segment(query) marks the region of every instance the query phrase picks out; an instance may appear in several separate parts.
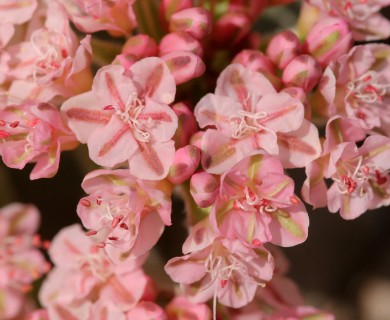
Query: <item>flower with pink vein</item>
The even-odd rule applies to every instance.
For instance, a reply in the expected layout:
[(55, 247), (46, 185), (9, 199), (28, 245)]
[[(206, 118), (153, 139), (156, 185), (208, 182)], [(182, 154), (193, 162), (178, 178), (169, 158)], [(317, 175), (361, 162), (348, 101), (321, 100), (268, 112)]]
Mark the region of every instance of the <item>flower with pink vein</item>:
[(71, 98), (63, 104), (62, 110), (68, 118), (70, 127), (75, 133), (80, 142), (88, 144), (90, 158), (98, 164), (103, 166), (112, 167), (128, 160), (131, 174), (140, 179), (159, 180), (167, 176), (169, 168), (172, 163), (175, 151), (173, 136), (177, 127), (177, 117), (175, 113), (168, 105), (173, 102), (176, 90), (175, 81), (165, 63), (160, 58), (150, 57), (133, 64), (127, 71), (122, 66), (116, 65), (105, 66), (98, 71), (94, 79), (91, 91)]
[(211, 224), (225, 237), (232, 240), (238, 239), (245, 245), (256, 247), (268, 242), (282, 246), (291, 246), (299, 244), (306, 240), (308, 233), (309, 219), (304, 205), (294, 193), (294, 183), (292, 179), (284, 174), (282, 165), (276, 157), (264, 155), (255, 155), (242, 160), (221, 176), (221, 182), (219, 194), (211, 210), (210, 217)]
[(317, 130), (311, 123), (304, 121), (304, 108), (302, 102), (285, 93), (277, 93), (270, 82), (260, 73), (249, 70), (238, 64), (232, 64), (223, 71), (218, 79), (215, 94), (208, 94), (199, 101), (195, 108), (194, 113), (201, 128), (208, 128), (202, 137), (201, 147), (202, 151), (202, 166), (209, 173), (221, 174), (233, 166), (237, 162), (254, 153), (260, 153), (264, 150), (271, 154), (280, 155), (284, 164), (289, 167), (303, 166), (314, 159), (319, 155), (320, 149)]
[(308, 0), (308, 3), (318, 8), (325, 13), (334, 16), (342, 18), (347, 21), (350, 25), (354, 39), (357, 41), (370, 41), (374, 40), (385, 39), (390, 36), (390, 22), (379, 13), (382, 8), (390, 5), (390, 0)]
[(84, 226), (89, 229), (87, 233), (98, 246), (103, 247), (112, 260), (119, 261), (130, 255), (135, 256), (141, 256), (151, 249), (158, 240), (164, 229), (164, 224), (171, 225), (171, 201), (170, 194), (166, 192), (160, 182), (148, 181), (137, 179), (130, 175), (129, 170), (97, 170), (88, 174), (83, 180), (82, 187), (90, 195), (81, 199), (77, 208), (78, 214)]
[(29, 101), (18, 105), (9, 105), (0, 109), (0, 154), (4, 162), (7, 166), (12, 168), (23, 169), (27, 163), (36, 163), (30, 175), (30, 179), (47, 178), (54, 176), (57, 172), (59, 165), (61, 151), (73, 149), (78, 145), (76, 138), (71, 130), (65, 124), (58, 109), (50, 104)]

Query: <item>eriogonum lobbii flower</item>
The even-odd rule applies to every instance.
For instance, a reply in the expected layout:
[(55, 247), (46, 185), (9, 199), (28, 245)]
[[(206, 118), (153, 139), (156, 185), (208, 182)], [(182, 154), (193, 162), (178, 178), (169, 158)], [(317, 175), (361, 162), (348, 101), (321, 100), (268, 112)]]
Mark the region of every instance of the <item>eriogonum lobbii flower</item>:
[(137, 257), (143, 255), (154, 246), (164, 229), (164, 225), (171, 225), (171, 202), (170, 195), (158, 182), (140, 180), (131, 176), (128, 170), (96, 170), (86, 176), (82, 184), (83, 189), (90, 195), (81, 199), (77, 208), (77, 212), (84, 226), (89, 229), (88, 234), (98, 247), (103, 248), (113, 261), (120, 261), (129, 255)]
[[(111, 302), (120, 310), (124, 312), (131, 309), (142, 297), (147, 281), (147, 277), (139, 267), (144, 261), (145, 257), (137, 259), (128, 258), (115, 265), (109, 258), (104, 251), (97, 248), (90, 238), (86, 236), (79, 225), (72, 225), (61, 230), (58, 235), (54, 238), (49, 251), (50, 256), (55, 266), (43, 283), (39, 295), (40, 302), (48, 311), (51, 319), (52, 314), (71, 314), (70, 311), (88, 313), (88, 304), (95, 303), (100, 299)], [(89, 319), (79, 314), (75, 319)]]
[(321, 96), (316, 100), (318, 112), (329, 117), (337, 114), (348, 118), (357, 120), (362, 128), (368, 132), (373, 129), (390, 136), (390, 46), (383, 44), (367, 44), (365, 45), (355, 46), (349, 53), (342, 56), (325, 70), (323, 77), (319, 85), (317, 94)]
[(24, 168), (27, 163), (37, 163), (30, 174), (30, 179), (46, 178), (54, 176), (58, 169), (61, 151), (73, 149), (78, 145), (76, 138), (71, 130), (65, 124), (58, 109), (50, 104), (31, 101), (16, 105), (10, 105), (0, 108), (0, 154), (5, 164), (10, 167), (20, 169)]
[(253, 299), (258, 286), (264, 286), (267, 281), (271, 280), (273, 271), (273, 260), (271, 254), (263, 247), (252, 249), (245, 246), (238, 240), (232, 241), (225, 239), (215, 239), (214, 242), (205, 248), (195, 252), (190, 253), (182, 257), (173, 258), (166, 264), (165, 269), (171, 278), (182, 285), (185, 294), (189, 300), (196, 303), (205, 302), (213, 297), (214, 299), (214, 320), (216, 312), (216, 298), (221, 304), (236, 308), (242, 307), (248, 303)]
[(78, 29), (86, 33), (91, 33), (104, 30), (108, 31), (112, 35), (127, 35), (136, 27), (137, 23), (132, 6), (135, 0), (86, 0), (82, 1), (78, 0), (61, 0), (69, 13), (71, 19)]
[[(341, 143), (332, 148), (330, 153), (322, 157), (307, 168), (306, 172), (308, 176), (304, 185), (304, 190), (305, 200), (316, 207), (327, 206), (330, 212), (335, 212), (340, 211), (340, 215), (345, 219), (355, 219), (369, 209), (373, 209), (390, 204), (390, 178), (389, 174), (390, 166), (388, 160), (390, 156), (390, 138), (378, 135), (370, 135), (359, 149), (354, 142), (347, 142)], [(333, 182), (328, 190), (323, 179), (329, 179)], [(318, 196), (318, 192), (327, 193), (327, 201), (322, 197)]]
[(49, 269), (49, 265), (46, 261), (41, 253), (34, 244), (38, 244), (35, 234), (38, 228), (40, 219), (38, 210), (33, 205), (25, 205), (18, 203), (14, 203), (0, 209), (0, 295), (1, 299), (0, 308), (0, 318), (5, 320), (9, 319), (13, 319), (21, 312), (26, 301), (25, 293), (32, 289), (32, 282), (38, 279)]
[(122, 66), (116, 65), (105, 66), (98, 71), (94, 79), (91, 91), (71, 98), (63, 104), (62, 109), (69, 119), (69, 125), (75, 133), (80, 142), (88, 144), (90, 158), (99, 165), (111, 167), (128, 161), (131, 173), (136, 177), (141, 179), (158, 180), (166, 177), (174, 156), (175, 150), (173, 136), (177, 127), (177, 117), (175, 113), (168, 105), (173, 102), (176, 90), (175, 82), (170, 72), (164, 62), (158, 58), (151, 57), (139, 61), (126, 70)]
[(78, 40), (76, 35), (71, 29), (67, 14), (62, 5), (56, 1), (50, 1), (47, 12), (46, 20), (43, 26), (32, 31), (28, 39), (9, 48), (8, 53), (12, 56), (8, 63), (10, 70), (6, 73), (10, 80), (14, 80), (9, 89), (10, 94), (21, 99), (38, 99), (47, 102), (57, 95), (68, 97), (87, 90), (90, 85), (91, 80), (91, 76), (89, 68), (92, 55), (92, 50), (90, 44), (90, 36), (88, 35), (81, 41)]
[[(280, 155), (283, 163), (288, 167), (303, 166), (318, 156), (320, 152), (320, 147), (317, 130), (313, 125), (304, 121), (304, 107), (301, 101), (294, 98), (286, 93), (277, 93), (270, 82), (261, 74), (247, 69), (238, 64), (232, 64), (225, 69), (218, 78), (215, 94), (208, 94), (199, 101), (194, 112), (200, 127), (212, 127), (207, 129), (202, 137), (201, 147), (202, 151), (202, 165), (205, 170), (210, 173), (220, 174), (248, 155), (264, 150), (269, 153), (277, 155), (282, 151)], [(310, 139), (310, 145), (306, 141)]]
[(388, 20), (378, 12), (384, 7), (390, 5), (390, 0), (310, 0), (306, 0), (312, 5), (318, 8), (325, 13), (334, 16), (342, 18), (350, 24), (354, 40), (359, 41), (368, 41), (381, 39), (385, 39), (390, 36), (390, 24)]
[(219, 194), (211, 210), (210, 219), (213, 226), (225, 237), (232, 240), (237, 239), (243, 242), (243, 244), (255, 247), (267, 242), (271, 242), (277, 245), (286, 246), (292, 246), (303, 242), (307, 239), (309, 220), (304, 204), (294, 195), (294, 183), (292, 179), (284, 174), (282, 166), (276, 157), (264, 155), (256, 155), (242, 160), (221, 176), (221, 182)]

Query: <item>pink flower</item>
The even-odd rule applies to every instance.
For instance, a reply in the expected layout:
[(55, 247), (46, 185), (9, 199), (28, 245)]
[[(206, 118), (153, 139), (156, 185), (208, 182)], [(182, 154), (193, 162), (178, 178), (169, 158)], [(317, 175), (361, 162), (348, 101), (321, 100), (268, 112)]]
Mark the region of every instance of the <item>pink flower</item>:
[[(86, 303), (94, 303), (99, 299), (112, 302), (120, 311), (127, 311), (139, 301), (143, 294), (147, 281), (145, 274), (139, 268), (145, 259), (126, 259), (118, 264), (113, 264), (104, 251), (99, 249), (84, 233), (79, 225), (73, 225), (63, 229), (53, 240), (49, 253), (55, 267), (49, 274), (42, 286), (39, 295), (40, 301), (44, 307), (48, 309), (49, 313), (54, 312), (60, 308), (70, 308), (79, 307)], [(77, 319), (84, 319), (83, 316)]]
[(323, 77), (319, 85), (319, 95), (326, 104), (318, 104), (318, 108), (323, 108), (326, 112), (326, 116), (332, 116), (338, 114), (348, 118), (357, 120), (362, 128), (368, 131), (372, 129), (383, 131), (386, 135), (390, 135), (390, 109), (389, 105), (390, 97), (390, 68), (389, 64), (390, 60), (390, 47), (383, 44), (368, 44), (354, 47), (349, 53), (342, 56), (325, 70)]
[(216, 311), (215, 309), (217, 297), (221, 304), (235, 308), (242, 307), (251, 301), (254, 297), (256, 290), (259, 285), (264, 286), (264, 282), (268, 281), (272, 278), (273, 268), (273, 259), (269, 252), (263, 248), (252, 249), (244, 246), (238, 241), (230, 241), (221, 239), (217, 239), (209, 246), (199, 251), (191, 253), (187, 255), (169, 260), (165, 267), (166, 271), (174, 281), (182, 284), (185, 293), (191, 302), (198, 303), (205, 302), (214, 296), (214, 319)]
[(236, 163), (250, 154), (262, 152), (264, 150), (269, 153), (277, 155), (280, 151), (279, 147), (285, 148), (281, 159), (288, 167), (302, 166), (313, 160), (319, 155), (320, 148), (317, 131), (312, 124), (303, 124), (304, 108), (302, 102), (285, 93), (277, 93), (270, 82), (261, 74), (249, 70), (238, 64), (232, 64), (223, 71), (218, 79), (215, 94), (208, 94), (200, 100), (195, 108), (194, 113), (201, 128), (209, 127), (202, 137), (202, 165), (205, 170), (210, 173), (220, 174), (229, 169)]
[(340, 215), (345, 219), (354, 219), (361, 215), (368, 209), (373, 209), (390, 204), (390, 178), (389, 174), (390, 166), (388, 160), (390, 156), (390, 138), (377, 135), (373, 135), (368, 137), (358, 150), (354, 143), (343, 143), (337, 146), (330, 154), (329, 164), (328, 169), (325, 174), (325, 178), (330, 178), (334, 181), (327, 193), (328, 205), (329, 211), (334, 212), (340, 211)]
[(90, 158), (98, 164), (104, 166), (112, 167), (128, 160), (131, 174), (140, 179), (158, 180), (166, 177), (174, 156), (175, 148), (172, 138), (177, 127), (177, 117), (175, 113), (167, 104), (171, 103), (174, 99), (176, 89), (174, 79), (162, 59), (151, 57), (142, 60), (132, 65), (128, 72), (120, 65), (111, 65), (101, 68), (97, 73), (93, 82), (92, 91), (73, 97), (63, 104), (62, 109), (69, 119), (69, 125), (75, 133), (80, 142), (88, 144)]
[(84, 226), (89, 229), (88, 234), (98, 246), (102, 246), (113, 261), (120, 261), (129, 255), (138, 257), (144, 254), (153, 247), (158, 240), (164, 229), (164, 224), (171, 225), (171, 206), (170, 195), (160, 190), (164, 190), (161, 184), (154, 182), (139, 180), (130, 175), (128, 170), (97, 170), (88, 174), (83, 180), (82, 187), (90, 195), (81, 199), (77, 208), (78, 214)]
[(0, 294), (2, 302), (0, 310), (0, 319), (12, 319), (21, 312), (27, 302), (25, 294), (32, 289), (32, 283), (48, 271), (49, 265), (34, 244), (34, 234), (38, 228), (40, 219), (38, 210), (34, 206), (14, 203), (0, 209)]
[(72, 21), (80, 31), (87, 33), (91, 33), (104, 30), (108, 31), (112, 35), (129, 35), (131, 31), (135, 28), (137, 24), (135, 14), (132, 8), (132, 6), (135, 0), (110, 0), (106, 1), (100, 0), (65, 0), (64, 5), (69, 13)]
[(51, 1), (47, 11), (47, 15), (44, 27), (36, 29), (31, 33), (29, 41), (21, 42), (8, 49), (11, 56), (9, 63), (10, 70), (7, 75), (12, 79), (16, 79), (10, 88), (10, 94), (23, 99), (38, 99), (47, 102), (57, 95), (70, 96), (85, 91), (90, 85), (91, 77), (89, 69), (92, 52), (90, 44), (90, 37), (88, 34), (80, 43), (70, 26), (67, 14), (63, 6), (59, 3), (55, 1)]
[(322, 11), (332, 16), (340, 17), (346, 20), (350, 24), (354, 40), (359, 41), (367, 41), (385, 39), (390, 36), (390, 22), (378, 12), (383, 8), (390, 5), (389, 0), (372, 0), (368, 1), (364, 0), (307, 0), (310, 4), (318, 8)]
[(215, 229), (220, 231), (223, 236), (231, 240), (238, 239), (246, 245), (256, 247), (270, 241), (275, 244), (283, 246), (293, 246), (306, 240), (308, 232), (309, 219), (304, 205), (294, 194), (294, 183), (292, 179), (284, 175), (282, 166), (276, 157), (256, 155), (241, 161), (221, 176), (221, 184), (219, 194), (210, 212), (210, 220)]
[(30, 175), (30, 179), (46, 178), (54, 176), (58, 169), (61, 151), (72, 149), (76, 147), (78, 143), (73, 134), (65, 124), (58, 109), (51, 105), (45, 103), (31, 102), (26, 102), (20, 105), (9, 105), (0, 109), (0, 153), (5, 164), (10, 167), (20, 169), (24, 168), (27, 163), (36, 163)]

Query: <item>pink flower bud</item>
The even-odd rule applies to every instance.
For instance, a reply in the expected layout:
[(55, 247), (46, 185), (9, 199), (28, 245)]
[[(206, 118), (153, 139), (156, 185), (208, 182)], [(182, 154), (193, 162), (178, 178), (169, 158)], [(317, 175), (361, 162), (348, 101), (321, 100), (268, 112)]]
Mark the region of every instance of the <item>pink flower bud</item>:
[(203, 136), (205, 132), (206, 131), (199, 131), (197, 132), (191, 136), (190, 140), (190, 144), (200, 149), (201, 151), (202, 147), (202, 142)]
[(113, 64), (118, 64), (122, 65), (125, 69), (129, 69), (135, 62), (139, 61), (138, 57), (132, 54), (120, 54), (116, 56), (112, 63)]
[(194, 146), (188, 145), (184, 147), (177, 150), (174, 157), (172, 166), (169, 171), (168, 178), (172, 183), (179, 184), (186, 180), (194, 173), (198, 166), (200, 161), (200, 150)]
[(190, 186), (190, 192), (194, 200), (200, 208), (205, 208), (210, 206), (214, 203), (219, 191), (219, 183), (218, 179), (214, 176), (206, 172), (200, 172), (195, 174), (191, 177)]
[(348, 23), (342, 19), (336, 18), (326, 18), (317, 23), (308, 34), (304, 44), (304, 51), (311, 54), (321, 65), (324, 69), (331, 61), (334, 61), (343, 54), (348, 52), (352, 47), (353, 41), (351, 32), (350, 32)]
[(219, 19), (214, 26), (212, 34), (213, 38), (213, 42), (214, 46), (219, 47), (230, 47), (234, 46), (244, 38), (249, 32), (251, 27), (251, 23), (249, 19), (245, 14), (235, 12), (233, 13), (228, 13)]
[(170, 31), (182, 31), (186, 32), (192, 36), (197, 39), (201, 39), (205, 37), (211, 30), (211, 17), (209, 11), (201, 7), (192, 8), (183, 10), (176, 13), (172, 15), (170, 22)]
[(180, 84), (188, 81), (194, 78), (201, 76), (205, 70), (205, 66), (201, 58), (194, 54), (190, 52), (180, 51), (172, 52), (161, 57), (161, 59), (165, 61), (175, 80), (176, 84)]
[(193, 0), (162, 0), (160, 6), (160, 11), (161, 15), (166, 21), (170, 21), (172, 15), (177, 12), (193, 7)]
[(158, 48), (156, 43), (154, 39), (145, 34), (139, 34), (129, 38), (125, 43), (122, 49), (122, 54), (130, 54), (135, 56), (139, 59), (152, 56), (156, 56), (158, 52)]
[(318, 82), (321, 76), (322, 72), (321, 66), (319, 64), (314, 58), (309, 55), (304, 54), (298, 56), (291, 61), (285, 68), (282, 75), (282, 79), (283, 83), (287, 86), (295, 86), (300, 87), (306, 92), (311, 91)]
[(190, 137), (195, 133), (197, 129), (197, 124), (193, 112), (189, 109), (185, 103), (179, 102), (172, 106), (172, 108), (176, 114), (178, 118), (178, 127), (173, 138), (176, 148), (180, 148), (185, 146), (189, 144)]
[(203, 48), (200, 42), (189, 34), (185, 32), (173, 32), (166, 35), (161, 39), (159, 47), (160, 52), (160, 56), (176, 51), (188, 51), (193, 53), (199, 56), (203, 56)]
[(266, 53), (270, 59), (277, 67), (281, 69), (285, 68), (288, 63), (294, 58), (300, 54), (301, 54), (302, 50), (300, 42), (297, 36), (290, 30), (286, 30), (274, 36), (271, 40), (267, 48)]
[(281, 87), (281, 80), (277, 77), (275, 68), (270, 59), (261, 52), (256, 50), (244, 50), (237, 54), (233, 60), (233, 63), (238, 63), (244, 65), (247, 69), (262, 73), (273, 85), (278, 91)]

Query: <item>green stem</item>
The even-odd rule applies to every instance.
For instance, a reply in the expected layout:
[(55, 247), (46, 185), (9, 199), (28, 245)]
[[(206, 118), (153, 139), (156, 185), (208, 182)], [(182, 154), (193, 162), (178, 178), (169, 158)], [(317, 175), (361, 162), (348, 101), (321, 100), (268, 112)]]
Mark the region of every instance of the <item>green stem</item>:
[(162, 38), (164, 33), (161, 27), (161, 23), (159, 15), (158, 5), (158, 1), (152, 0), (137, 0), (133, 6), (137, 19), (139, 33), (143, 33), (148, 35), (153, 38), (158, 42)]

